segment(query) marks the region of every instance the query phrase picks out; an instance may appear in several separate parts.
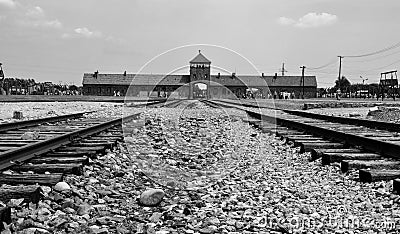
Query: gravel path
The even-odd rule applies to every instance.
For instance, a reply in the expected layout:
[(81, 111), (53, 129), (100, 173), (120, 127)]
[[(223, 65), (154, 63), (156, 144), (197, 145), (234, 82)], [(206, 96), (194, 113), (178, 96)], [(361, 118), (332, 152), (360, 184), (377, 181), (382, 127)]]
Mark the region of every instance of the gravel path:
[[(247, 116), (240, 111), (211, 109), (195, 103), (191, 108), (180, 112), (175, 109), (161, 108), (148, 110), (144, 124), (148, 121), (148, 131), (129, 129), (137, 137), (142, 136), (143, 141), (136, 141), (131, 135), (127, 142), (95, 160), (90, 166), (86, 166), (84, 176), (67, 176), (66, 181), (73, 189), (62, 193), (45, 188), (49, 192), (47, 198), (36, 207), (19, 209), (14, 212), (13, 228), (25, 233), (32, 229), (57, 233), (261, 233), (280, 233), (296, 230), (312, 233), (372, 233), (366, 230), (381, 230), (389, 232), (395, 228), (378, 226), (384, 220), (388, 226), (393, 221), (400, 221), (399, 196), (391, 194), (391, 182), (383, 182), (364, 184), (355, 181), (356, 173), (342, 174), (336, 165), (322, 167), (320, 161), (308, 163), (309, 154), (299, 154), (297, 149), (292, 148), (271, 135), (262, 133), (241, 120)], [(138, 202), (139, 197), (146, 189), (159, 188), (165, 190), (165, 195), (160, 204), (154, 207), (141, 206)], [(161, 162), (167, 167), (175, 166), (175, 170), (160, 170), (164, 167), (158, 167), (160, 175), (146, 171), (151, 166), (142, 163), (153, 157), (159, 159), (152, 162)], [(191, 149), (202, 142), (207, 144), (207, 150), (191, 155)], [(190, 173), (185, 177), (172, 173), (164, 181), (162, 175), (167, 172), (185, 172)], [(168, 120), (178, 120), (178, 129), (168, 124)], [(199, 122), (205, 122), (206, 133), (200, 130)], [(179, 152), (188, 159), (171, 158)], [(206, 174), (207, 171), (223, 172), (225, 167), (229, 173)], [(190, 167), (191, 163), (196, 164), (201, 163), (202, 168)], [(208, 161), (198, 155), (206, 155), (213, 160)], [(195, 139), (200, 142), (191, 142), (187, 139)], [(197, 184), (192, 184), (197, 179), (201, 181)], [(139, 154), (143, 161), (137, 161)], [(203, 174), (195, 176), (190, 172)], [(147, 150), (153, 145), (152, 152)], [(211, 154), (215, 151), (220, 154)], [(172, 138), (176, 144), (171, 143)]]

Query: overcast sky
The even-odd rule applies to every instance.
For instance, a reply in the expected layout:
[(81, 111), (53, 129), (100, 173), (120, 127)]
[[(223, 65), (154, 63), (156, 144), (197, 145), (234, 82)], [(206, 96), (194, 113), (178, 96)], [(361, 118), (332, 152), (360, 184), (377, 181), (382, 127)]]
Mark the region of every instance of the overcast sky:
[[(254, 74), (261, 71), (270, 76), (278, 71), (284, 61), (289, 75), (301, 75), (300, 66), (304, 65), (309, 68), (315, 68), (327, 64), (331, 64), (323, 69), (316, 70), (306, 69), (306, 75), (316, 75), (320, 87), (332, 86), (338, 75), (338, 55), (350, 56), (366, 54), (384, 49), (400, 42), (399, 24), (400, 20), (400, 0), (394, 0), (200, 0), (70, 0), (66, 1), (42, 0), (0, 0), (0, 58), (7, 77), (33, 78), (39, 81), (67, 82), (81, 85), (83, 73), (96, 71), (118, 73), (125, 71), (135, 73), (155, 56), (177, 47), (188, 46), (167, 53), (154, 60), (141, 72), (162, 73), (188, 73), (188, 69), (183, 67), (197, 54), (198, 49), (218, 67), (225, 71), (239, 74)], [(400, 48), (397, 47), (376, 55), (357, 58), (348, 57), (343, 59), (343, 72), (353, 83), (362, 82), (361, 76), (368, 79), (369, 83), (378, 81), (380, 72), (399, 68), (400, 62)], [(244, 58), (248, 59), (256, 68), (251, 67)], [(215, 45), (219, 47), (201, 46), (197, 44)]]

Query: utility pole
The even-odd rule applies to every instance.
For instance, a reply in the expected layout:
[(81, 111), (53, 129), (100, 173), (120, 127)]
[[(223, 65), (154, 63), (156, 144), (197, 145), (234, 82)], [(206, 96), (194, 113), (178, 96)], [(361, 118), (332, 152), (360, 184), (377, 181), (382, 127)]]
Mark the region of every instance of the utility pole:
[(361, 76), (359, 77), (362, 79), (363, 83), (364, 86), (365, 81), (369, 80), (367, 79), (369, 78), (364, 78)]
[(2, 66), (2, 63), (0, 63), (0, 79), (1, 77), (0, 84), (0, 95), (4, 95), (3, 94), (4, 80), (5, 78)]
[(286, 70), (285, 69), (285, 63), (283, 63), (282, 66), (281, 70), (279, 71), (281, 71), (281, 75), (283, 76), (286, 74), (284, 73), (288, 71)]
[(306, 67), (304, 66), (299, 67), (302, 69), (302, 75), (301, 79), (302, 83), (301, 86), (302, 84), (302, 99), (304, 99), (304, 87), (305, 83), (304, 72)]
[(340, 61), (339, 62), (339, 69), (338, 82), (338, 86), (340, 90), (341, 88), (341, 82), (340, 84), (341, 80), (341, 70), (342, 58), (345, 56), (338, 56)]

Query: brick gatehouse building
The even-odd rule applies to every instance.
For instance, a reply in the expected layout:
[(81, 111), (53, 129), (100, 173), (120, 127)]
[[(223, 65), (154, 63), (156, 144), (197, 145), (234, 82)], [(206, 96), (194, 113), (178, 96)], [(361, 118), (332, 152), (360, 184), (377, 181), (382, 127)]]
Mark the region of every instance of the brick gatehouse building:
[[(233, 72), (231, 75), (211, 74), (211, 62), (199, 50), (199, 54), (189, 62), (190, 66), (190, 71), (188, 75), (164, 75), (142, 74), (115, 74), (85, 73), (83, 77), (83, 94), (105, 96), (124, 95), (136, 97), (160, 97), (191, 98), (231, 98), (233, 95), (240, 98), (248, 97), (267, 98), (284, 98), (283, 94), (292, 98), (298, 98), (302, 97), (304, 89), (304, 97), (309, 98), (316, 97), (317, 89), (316, 76), (304, 76), (304, 86), (301, 76), (265, 76), (262, 73), (260, 76), (248, 75), (237, 75)], [(203, 86), (203, 88), (198, 87)]]

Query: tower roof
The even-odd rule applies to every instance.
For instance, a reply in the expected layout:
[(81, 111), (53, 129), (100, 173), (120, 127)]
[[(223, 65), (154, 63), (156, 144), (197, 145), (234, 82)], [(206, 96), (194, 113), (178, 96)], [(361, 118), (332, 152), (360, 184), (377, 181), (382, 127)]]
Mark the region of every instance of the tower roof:
[(190, 61), (190, 63), (205, 64), (209, 64), (212, 62), (206, 58), (203, 54), (202, 55), (200, 50), (199, 49), (199, 54), (194, 58)]

